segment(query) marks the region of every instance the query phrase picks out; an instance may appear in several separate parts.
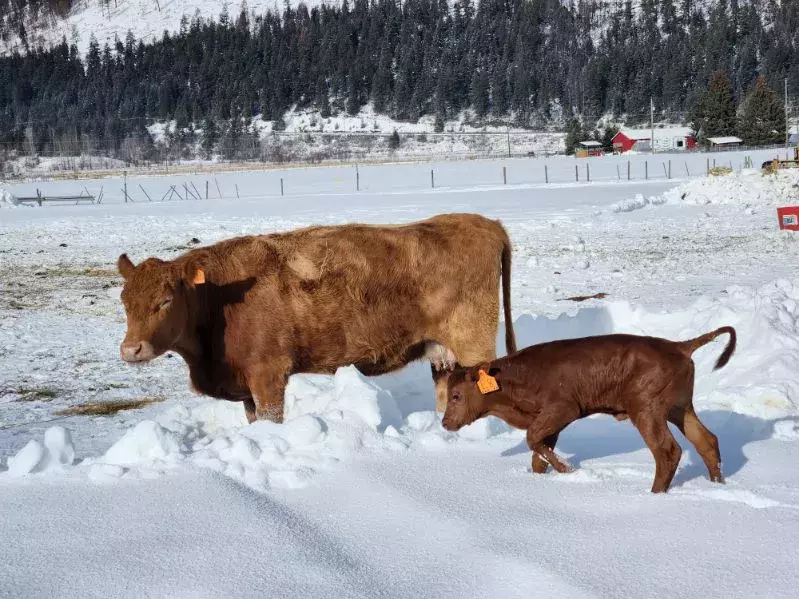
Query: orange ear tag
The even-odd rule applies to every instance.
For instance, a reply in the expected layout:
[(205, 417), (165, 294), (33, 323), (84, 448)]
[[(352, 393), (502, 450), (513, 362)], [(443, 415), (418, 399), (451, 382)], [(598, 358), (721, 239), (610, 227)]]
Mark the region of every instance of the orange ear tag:
[(192, 283), (193, 285), (197, 285), (204, 284), (206, 281), (204, 272), (202, 269), (198, 269), (195, 274), (193, 280), (192, 278)]
[(491, 376), (482, 369), (478, 370), (478, 377), (477, 386), (481, 394), (486, 394), (500, 390), (497, 380), (492, 376)]

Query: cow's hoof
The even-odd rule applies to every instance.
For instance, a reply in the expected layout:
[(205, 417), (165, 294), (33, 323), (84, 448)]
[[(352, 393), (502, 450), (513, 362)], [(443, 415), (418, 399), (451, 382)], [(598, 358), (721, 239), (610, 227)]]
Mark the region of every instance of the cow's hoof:
[(256, 410), (256, 420), (266, 420), (277, 423), (282, 423), (284, 419), (282, 406), (279, 407), (275, 406)]

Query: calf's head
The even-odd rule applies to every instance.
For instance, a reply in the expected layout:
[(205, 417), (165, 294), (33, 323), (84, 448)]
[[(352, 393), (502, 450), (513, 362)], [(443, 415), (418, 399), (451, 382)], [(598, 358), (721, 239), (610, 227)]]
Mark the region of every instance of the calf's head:
[(196, 311), (196, 287), (205, 281), (203, 269), (193, 265), (179, 265), (150, 257), (136, 267), (125, 253), (118, 259), (118, 269), (124, 280), (121, 298), (127, 317), (127, 332), (120, 348), (121, 358), (127, 362), (146, 362), (160, 355), (172, 347), (186, 330)]
[[(456, 431), (486, 415), (489, 410), (490, 395), (493, 391), (482, 392), (478, 384), (482, 378), (491, 377), (498, 373), (498, 369), (492, 369), (487, 365), (468, 368), (458, 368), (451, 373), (448, 380), (447, 405), (442, 421), (442, 426), (449, 431)], [(489, 387), (493, 384), (489, 379), (488, 383)]]

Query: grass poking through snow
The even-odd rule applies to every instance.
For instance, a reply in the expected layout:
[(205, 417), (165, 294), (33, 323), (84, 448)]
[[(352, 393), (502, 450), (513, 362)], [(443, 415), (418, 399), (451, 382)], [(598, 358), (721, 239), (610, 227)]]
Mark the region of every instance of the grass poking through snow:
[(115, 414), (121, 411), (139, 409), (155, 403), (159, 403), (165, 401), (164, 397), (157, 396), (133, 400), (115, 400), (103, 402), (91, 402), (72, 407), (56, 412), (57, 416), (106, 416)]

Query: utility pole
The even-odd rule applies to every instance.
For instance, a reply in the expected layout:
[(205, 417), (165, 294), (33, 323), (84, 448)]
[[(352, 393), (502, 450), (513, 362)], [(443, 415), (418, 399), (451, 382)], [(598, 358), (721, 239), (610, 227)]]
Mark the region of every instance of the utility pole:
[(788, 99), (788, 81), (787, 76), (784, 80), (784, 104), (786, 125), (785, 134), (785, 144), (786, 150), (789, 146), (790, 130), (790, 125)]
[(652, 98), (650, 96), (650, 128), (651, 130), (650, 135), (651, 153), (654, 154), (655, 152), (654, 126), (654, 106)]

